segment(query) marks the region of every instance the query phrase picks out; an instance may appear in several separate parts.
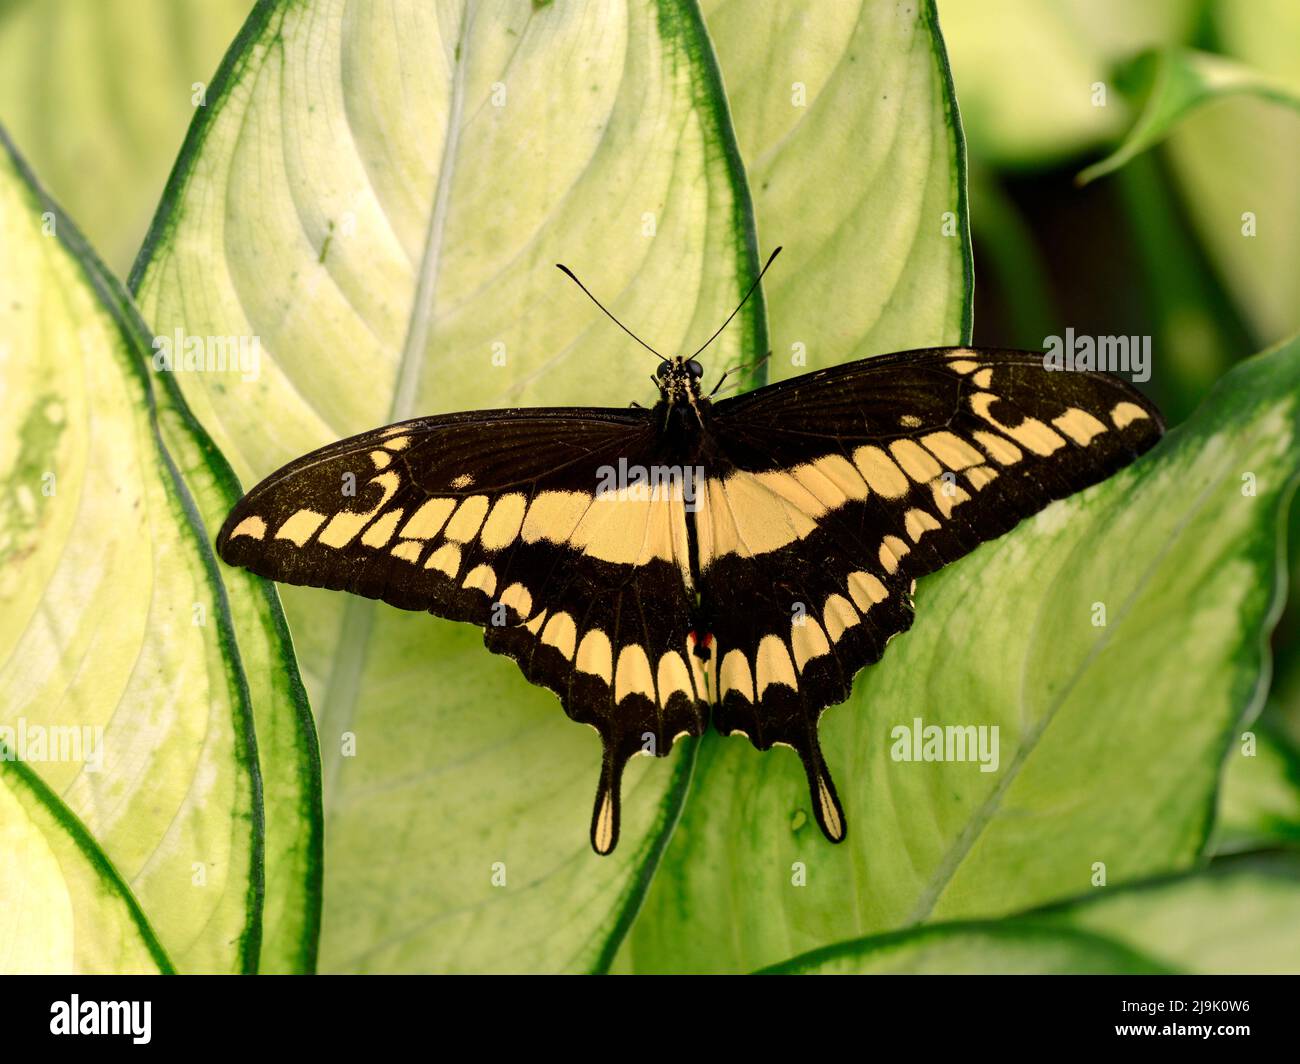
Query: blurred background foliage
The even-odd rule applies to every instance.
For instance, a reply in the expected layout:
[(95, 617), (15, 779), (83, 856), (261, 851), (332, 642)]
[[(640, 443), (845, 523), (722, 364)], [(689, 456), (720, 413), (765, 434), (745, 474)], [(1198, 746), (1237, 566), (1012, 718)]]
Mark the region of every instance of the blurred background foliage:
[[(1300, 319), (1300, 0), (938, 0), (969, 152), (970, 210), (976, 265), (975, 344), (1040, 349), (1048, 335), (1064, 334), (1151, 336), (1154, 368), (1147, 388), (1174, 424), (1184, 420), (1231, 365), (1296, 333)], [(253, 5), (252, 0), (0, 0), (0, 115), (39, 175), (121, 278), (130, 268), (208, 79)], [(1300, 521), (1293, 506), (1288, 535), (1292, 594), (1273, 636), (1275, 673), (1262, 727), (1267, 753), (1300, 780), (1300, 564)], [(1275, 796), (1234, 790), (1230, 780), (1226, 812), (1279, 816), (1292, 834), (1300, 820), (1292, 792)], [(1220, 849), (1245, 848), (1252, 839), (1228, 817)], [(1109, 159), (1144, 122), (1148, 135)], [(1086, 182), (1079, 175), (1107, 159)]]

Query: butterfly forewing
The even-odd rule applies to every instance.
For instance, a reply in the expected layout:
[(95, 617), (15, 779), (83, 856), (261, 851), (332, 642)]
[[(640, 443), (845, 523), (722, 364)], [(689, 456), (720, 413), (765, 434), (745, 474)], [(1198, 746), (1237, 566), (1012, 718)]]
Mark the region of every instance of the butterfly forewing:
[(724, 733), (742, 732), (760, 749), (782, 742), (798, 750), (808, 774), (814, 809), (828, 838), (843, 838), (844, 820), (817, 744), (817, 719), (824, 708), (847, 698), (855, 672), (879, 659), (889, 639), (911, 625), (913, 580), (960, 557), (1048, 504), (1106, 477), (1155, 443), (1163, 428), (1157, 411), (1132, 388), (1109, 375), (1045, 371), (1041, 354), (947, 349), (904, 353), (823, 371), (718, 404), (712, 422), (706, 501), (695, 516), (699, 547), (699, 586), (716, 646), (715, 726)]
[(223, 560), (285, 582), (351, 591), (401, 607), (482, 625), (488, 648), (514, 658), (528, 679), (557, 692), (568, 715), (600, 732), (605, 750), (592, 828), (593, 847), (607, 853), (618, 840), (618, 781), (626, 759), (638, 752), (666, 755), (678, 734), (700, 735), (708, 719), (700, 662), (690, 655), (691, 600), (686, 518), (681, 497), (599, 496), (598, 489), (620, 459), (654, 464), (662, 444), (646, 411), (554, 410), (482, 412), (406, 422), (325, 447), (283, 468), (247, 494), (227, 520), (216, 542)]

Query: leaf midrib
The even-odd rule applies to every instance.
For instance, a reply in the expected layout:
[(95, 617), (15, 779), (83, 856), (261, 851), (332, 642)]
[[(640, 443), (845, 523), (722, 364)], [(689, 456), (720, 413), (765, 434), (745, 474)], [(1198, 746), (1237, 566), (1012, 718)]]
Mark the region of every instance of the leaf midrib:
[[(389, 424), (412, 418), (419, 393), (422, 368), (429, 335), (436, 313), (436, 291), (440, 273), (453, 176), (456, 166), (461, 132), (468, 39), (476, 6), (465, 5), (453, 57), (452, 91), (447, 127), (414, 297), (402, 346), (388, 418)], [(339, 629), (340, 652), (330, 672), (320, 712), (321, 733), (337, 738), (350, 729), (356, 713), (361, 678), (369, 653), (376, 603), (348, 595)], [(334, 805), (342, 753), (339, 742), (331, 742), (323, 758), (322, 785), (324, 806), (327, 811)]]

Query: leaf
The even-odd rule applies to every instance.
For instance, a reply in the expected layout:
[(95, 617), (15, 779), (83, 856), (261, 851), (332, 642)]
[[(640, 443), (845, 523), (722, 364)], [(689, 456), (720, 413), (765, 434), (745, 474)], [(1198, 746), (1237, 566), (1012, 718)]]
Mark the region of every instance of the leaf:
[[(246, 571), (222, 567), (221, 573), (236, 631), (240, 656), (248, 682), (263, 790), (264, 848), (264, 907), (258, 971), (264, 973), (309, 973), (315, 970), (321, 911), (322, 854), (321, 761), (315, 726), (276, 587)], [(157, 373), (155, 398), (158, 422), (173, 461), (193, 497), (205, 527), (215, 530), (242, 493), (228, 463), (191, 415), (172, 373)], [(145, 329), (132, 308), (127, 308), (139, 336)]]
[(5, 139), (0, 154), (0, 352), (5, 386), (0, 395), (0, 478), (9, 501), (0, 533), (0, 684), (5, 740), (86, 827), (145, 909), (167, 953), (183, 972), (251, 971), (256, 962), (260, 933), (263, 843), (260, 790), (247, 689), (216, 564), (189, 496), (160, 442), (142, 352), (120, 290), (113, 289), (74, 229), (37, 188)]
[[(712, 52), (693, 3), (524, 6), (444, 11), (411, 0), (382, 7), (325, 1), (259, 4), (209, 91), (208, 105), (191, 132), (132, 280), (146, 316), (160, 334), (257, 339), (257, 370), (177, 374), (185, 399), (246, 485), (329, 440), (417, 413), (501, 405), (613, 403), (652, 399), (651, 361), (552, 267), (565, 261), (620, 317), (662, 351), (694, 350), (729, 314), (758, 271), (752, 216)], [(642, 761), (628, 772), (622, 845), (611, 860), (592, 857), (586, 834), (599, 763), (596, 739), (564, 718), (553, 696), (525, 683), (513, 663), (487, 654), (474, 630), (328, 592), (291, 589), (285, 605), (322, 735), (328, 846), (321, 960), (323, 970), (590, 970), (605, 967), (636, 908), (684, 796), (695, 745), (685, 742), (670, 766)], [(707, 353), (714, 371), (766, 346), (762, 296), (753, 299)]]
[(1245, 94), (1300, 109), (1300, 92), (1283, 80), (1272, 78), (1220, 56), (1188, 49), (1166, 48), (1142, 54), (1121, 70), (1121, 81), (1133, 84), (1132, 94), (1146, 99), (1144, 108), (1118, 148), (1105, 158), (1083, 170), (1078, 177), (1079, 184), (1085, 184), (1119, 168), (1135, 156), (1162, 141), (1189, 112), (1212, 101)]
[(764, 970), (760, 974), (1130, 974), (1153, 974), (1165, 970), (1144, 956), (1107, 939), (1066, 928), (1056, 929), (1040, 927), (1014, 920), (944, 924), (841, 943), (801, 955)]
[(55, 196), (63, 203), (117, 272), (124, 274), (138, 248), (196, 104), (193, 100), (214, 69), (225, 46), (252, 5), (252, 0), (9, 0), (0, 7), (0, 110), (14, 139), (21, 144)]
[(789, 0), (764, 8), (761, 18), (742, 0), (711, 0), (703, 6), (727, 84), (739, 145), (747, 164), (762, 244), (783, 244), (786, 253), (764, 280), (772, 331), (770, 378), (780, 379), (818, 368), (885, 352), (970, 341), (972, 268), (966, 199), (965, 148), (945, 52), (932, 2), (821, 4), (808, 0)]
[[(916, 624), (874, 667), (864, 670), (847, 705), (823, 717), (823, 746), (846, 806), (850, 834), (840, 848), (824, 844), (809, 813), (802, 771), (793, 757), (756, 757), (743, 743), (713, 738), (703, 744), (693, 800), (671, 844), (629, 944), (636, 970), (752, 970), (818, 944), (935, 921), (1001, 916), (1086, 889), (1103, 866), (1111, 886), (1186, 867), (1201, 853), (1210, 824), (1218, 774), (1230, 735), (1261, 699), (1266, 681), (1266, 635), (1280, 608), (1278, 533), (1300, 461), (1295, 442), (1300, 370), (1299, 340), (1231, 372), (1193, 418), (1137, 463), (1101, 485), (1049, 507), (1035, 518), (918, 585)], [(977, 763), (894, 761), (895, 728), (909, 729), (917, 718), (927, 725), (999, 726), (998, 770), (985, 773)], [(1105, 609), (1105, 627), (1094, 627), (1099, 602)]]
[(1260, 973), (1294, 974), (1300, 967), (1300, 855), (1276, 853), (1215, 859), (1204, 871), (1118, 890), (1098, 890), (1093, 897), (1027, 916), (1040, 925), (1073, 929), (1101, 936), (1144, 955), (1169, 968), (1192, 973), (1215, 974)]
[(1288, 738), (1258, 722), (1247, 730), (1254, 736), (1254, 745), (1248, 754), (1242, 739), (1235, 741), (1229, 749), (1219, 799), (1218, 821), (1215, 827), (1213, 850), (1215, 856), (1271, 846), (1300, 844), (1300, 756)]
[(1178, 972), (1200, 974), (1295, 973), (1300, 961), (1300, 854), (1254, 854), (1216, 860), (1199, 872), (1121, 887), (1096, 889), (1086, 898), (1000, 920), (942, 923), (841, 943), (802, 955), (765, 970), (777, 974), (907, 973), (986, 974), (1077, 973), (1106, 974)]
[(28, 766), (12, 759), (13, 750), (0, 747), (0, 851), (6, 856), (0, 867), (0, 974), (151, 974), (171, 972), (171, 965), (129, 889), (83, 827)]
[[(1135, 82), (1132, 91), (1146, 101), (1143, 113), (1116, 152), (1079, 175), (1088, 181), (1118, 168), (1143, 151), (1162, 141), (1184, 208), (1220, 277), (1260, 343), (1271, 343), (1292, 334), (1300, 325), (1295, 308), (1300, 291), (1300, 215), (1293, 192), (1300, 175), (1297, 148), (1300, 143), (1300, 83), (1294, 74), (1300, 54), (1293, 37), (1278, 29), (1279, 47), (1292, 49), (1291, 62), (1275, 67), (1251, 67), (1251, 59), (1275, 63), (1278, 45), (1262, 46), (1252, 36), (1232, 31), (1242, 18), (1236, 4), (1218, 7), (1220, 28), (1228, 42), (1249, 50), (1242, 62), (1188, 50), (1170, 49), (1137, 58), (1123, 73)], [(1273, 5), (1250, 12), (1248, 21), (1277, 25), (1291, 10)]]
[[(1194, 0), (1149, 0), (1143, 3), (1109, 0), (942, 0), (940, 11), (972, 154), (986, 163), (1015, 168), (1045, 167), (1119, 136), (1128, 120), (1127, 108), (1109, 84), (1110, 67), (1117, 60), (1158, 43), (1186, 40), (1194, 30), (1200, 5)], [(1099, 84), (1105, 91), (1103, 98), (1096, 95)]]

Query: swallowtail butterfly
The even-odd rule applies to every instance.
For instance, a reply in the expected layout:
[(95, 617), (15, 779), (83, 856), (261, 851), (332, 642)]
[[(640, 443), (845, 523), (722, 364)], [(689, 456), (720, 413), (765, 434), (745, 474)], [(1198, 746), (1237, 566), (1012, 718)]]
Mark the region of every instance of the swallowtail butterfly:
[[(744, 735), (760, 750), (787, 744), (804, 763), (815, 817), (827, 839), (843, 840), (847, 822), (817, 739), (820, 713), (847, 698), (856, 672), (880, 659), (890, 638), (911, 626), (914, 581), (1005, 532), (1046, 505), (1107, 477), (1153, 445), (1164, 429), (1157, 409), (1129, 384), (1100, 372), (1049, 372), (1040, 353), (939, 347), (908, 351), (835, 366), (715, 402), (701, 392), (702, 367), (693, 355), (663, 359), (655, 376), (661, 398), (652, 409), (553, 408), (474, 411), (409, 420), (334, 443), (292, 462), (257, 485), (233, 508), (216, 541), (222, 559), (278, 581), (343, 590), (483, 627), (487, 649), (514, 659), (528, 680), (554, 690), (569, 718), (595, 727), (604, 745), (591, 831), (592, 848), (607, 855), (618, 840), (620, 779), (626, 760), (641, 751), (666, 756), (680, 736), (700, 736), (711, 721), (719, 733)], [(351, 498), (340, 489), (349, 474), (358, 488)]]

